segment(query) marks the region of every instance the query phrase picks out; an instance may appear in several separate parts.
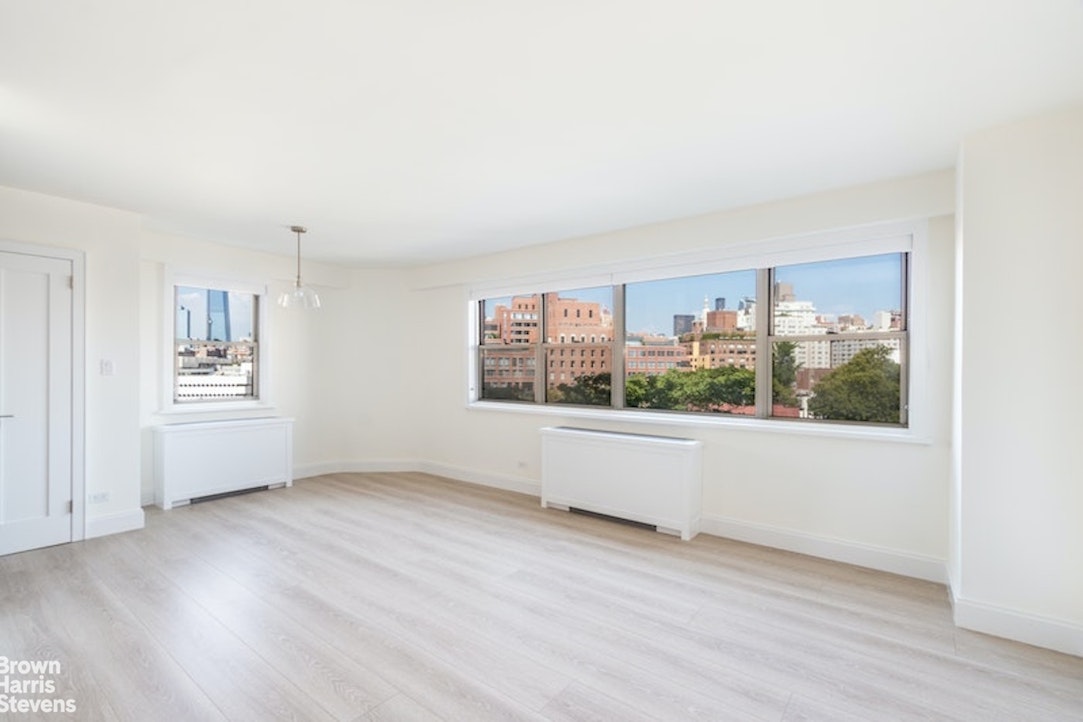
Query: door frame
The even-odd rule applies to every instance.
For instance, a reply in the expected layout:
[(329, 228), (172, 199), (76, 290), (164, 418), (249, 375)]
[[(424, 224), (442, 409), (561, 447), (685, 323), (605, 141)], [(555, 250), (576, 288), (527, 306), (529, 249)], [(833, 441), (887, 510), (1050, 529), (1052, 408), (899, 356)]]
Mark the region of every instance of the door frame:
[(19, 242), (0, 239), (0, 251), (70, 261), (72, 270), (71, 371), (71, 418), (72, 422), (71, 435), (71, 488), (72, 498), (71, 541), (82, 541), (86, 536), (85, 459), (85, 393), (86, 379), (85, 340), (85, 252), (74, 249)]

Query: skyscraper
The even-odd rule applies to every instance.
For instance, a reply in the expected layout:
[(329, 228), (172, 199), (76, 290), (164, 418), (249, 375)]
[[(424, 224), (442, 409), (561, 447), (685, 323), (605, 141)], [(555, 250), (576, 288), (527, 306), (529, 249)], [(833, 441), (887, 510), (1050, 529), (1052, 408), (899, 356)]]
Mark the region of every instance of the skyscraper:
[(693, 331), (693, 325), (695, 320), (695, 316), (691, 314), (675, 314), (673, 317), (673, 336), (680, 336)]
[(226, 341), (232, 341), (231, 325), (229, 309), (229, 295), (228, 291), (223, 290), (207, 289), (207, 340)]

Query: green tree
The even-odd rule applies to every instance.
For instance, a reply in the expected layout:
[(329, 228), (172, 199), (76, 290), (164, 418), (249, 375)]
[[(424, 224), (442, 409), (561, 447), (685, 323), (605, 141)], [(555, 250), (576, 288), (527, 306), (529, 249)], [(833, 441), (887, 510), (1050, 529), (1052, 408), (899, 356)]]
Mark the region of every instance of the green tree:
[(781, 341), (773, 344), (772, 365), (772, 400), (774, 404), (779, 404), (790, 407), (795, 407), (797, 403), (795, 388), (798, 369), (800, 365), (796, 361), (795, 354), (798, 343), (790, 341)]
[(730, 366), (724, 366), (711, 369), (702, 369), (686, 374), (687, 382), (683, 390), (682, 407), (690, 410), (717, 411), (723, 406), (743, 406), (755, 404), (755, 374), (753, 370)]
[(679, 404), (682, 394), (683, 379), (678, 377), (686, 375), (685, 372), (671, 370), (659, 375), (631, 374), (627, 376), (625, 383), (625, 403), (627, 407), (642, 408), (671, 409), (684, 408)]
[(625, 407), (640, 408), (645, 407), (645, 400), (647, 393), (648, 376), (641, 374), (628, 374), (625, 380)]
[(810, 414), (816, 418), (825, 419), (888, 423), (898, 423), (900, 410), (900, 366), (890, 358), (891, 349), (884, 345), (860, 350), (850, 361), (826, 374), (815, 386), (808, 405)]
[(625, 402), (628, 407), (700, 411), (719, 411), (725, 405), (741, 406), (754, 404), (755, 374), (752, 370), (726, 366), (713, 369), (700, 369), (693, 371), (669, 370), (661, 375), (631, 374), (625, 381)]
[(599, 374), (579, 376), (572, 384), (560, 384), (554, 389), (550, 389), (548, 398), (549, 402), (585, 405), (598, 405), (609, 406), (611, 402), (611, 376), (608, 372)]
[(526, 384), (522, 386), (500, 386), (488, 384), (484, 384), (482, 391), (482, 398), (489, 400), (520, 400), (531, 401), (534, 397), (533, 384)]

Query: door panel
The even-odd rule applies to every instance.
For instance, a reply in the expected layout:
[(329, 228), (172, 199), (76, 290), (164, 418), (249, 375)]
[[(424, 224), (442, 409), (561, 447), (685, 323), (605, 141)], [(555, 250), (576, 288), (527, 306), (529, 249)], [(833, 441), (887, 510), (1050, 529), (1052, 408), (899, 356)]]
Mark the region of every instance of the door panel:
[(18, 253), (0, 252), (0, 555), (72, 540), (72, 302), (70, 261)]

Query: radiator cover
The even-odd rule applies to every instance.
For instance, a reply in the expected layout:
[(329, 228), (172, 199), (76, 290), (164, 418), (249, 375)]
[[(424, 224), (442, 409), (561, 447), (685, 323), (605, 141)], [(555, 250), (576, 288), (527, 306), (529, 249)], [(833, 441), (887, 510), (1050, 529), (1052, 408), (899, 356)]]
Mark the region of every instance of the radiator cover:
[(547, 427), (542, 429), (542, 482), (541, 503), (543, 507), (577, 508), (656, 526), (659, 531), (678, 534), (686, 541), (698, 534), (701, 514), (702, 478), (702, 443), (691, 439), (621, 433), (569, 427)]
[(155, 473), (155, 503), (164, 509), (201, 497), (264, 486), (292, 485), (292, 419), (276, 417), (240, 420), (170, 424), (154, 427)]

